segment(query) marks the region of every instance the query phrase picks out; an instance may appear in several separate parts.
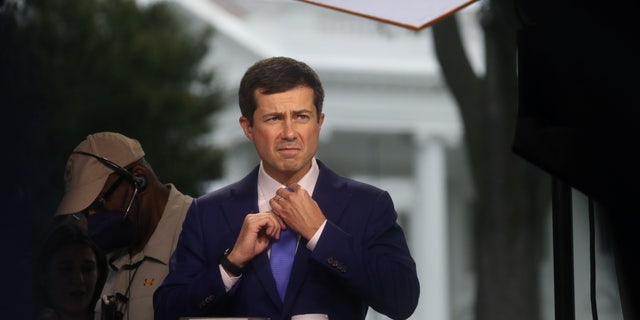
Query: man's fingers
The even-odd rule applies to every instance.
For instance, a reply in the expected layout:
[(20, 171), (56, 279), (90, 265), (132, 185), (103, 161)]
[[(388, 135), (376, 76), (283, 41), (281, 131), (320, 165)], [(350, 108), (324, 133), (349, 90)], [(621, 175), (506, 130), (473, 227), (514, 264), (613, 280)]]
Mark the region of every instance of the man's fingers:
[(282, 229), (286, 229), (287, 227), (283, 219), (278, 216), (274, 211), (270, 211), (265, 213), (258, 222), (259, 224), (259, 228), (263, 230), (265, 234), (271, 237), (279, 237), (279, 234)]

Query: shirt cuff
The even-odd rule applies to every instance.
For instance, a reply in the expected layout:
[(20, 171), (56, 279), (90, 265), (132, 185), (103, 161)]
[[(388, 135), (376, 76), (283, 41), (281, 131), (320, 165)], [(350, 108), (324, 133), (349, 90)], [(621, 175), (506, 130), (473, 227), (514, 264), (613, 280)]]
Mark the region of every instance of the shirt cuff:
[(315, 245), (316, 246), (321, 234), (323, 231), (327, 221), (325, 218), (325, 220), (316, 232), (308, 242), (306, 246), (310, 251), (313, 251), (315, 249)]
[(230, 291), (233, 286), (237, 283), (241, 276), (241, 275), (237, 277), (232, 277), (228, 275), (226, 271), (222, 266), (223, 265), (219, 265), (219, 268), (225, 288), (226, 292)]

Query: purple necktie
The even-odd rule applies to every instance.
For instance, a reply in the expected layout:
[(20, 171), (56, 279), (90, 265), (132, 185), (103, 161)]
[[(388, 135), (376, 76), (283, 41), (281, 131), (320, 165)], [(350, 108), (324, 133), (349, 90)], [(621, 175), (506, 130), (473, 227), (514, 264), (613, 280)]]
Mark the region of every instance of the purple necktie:
[(289, 229), (281, 231), (279, 240), (273, 242), (271, 246), (270, 261), (272, 271), (281, 300), (284, 300), (284, 298), (294, 258), (297, 239), (296, 234)]

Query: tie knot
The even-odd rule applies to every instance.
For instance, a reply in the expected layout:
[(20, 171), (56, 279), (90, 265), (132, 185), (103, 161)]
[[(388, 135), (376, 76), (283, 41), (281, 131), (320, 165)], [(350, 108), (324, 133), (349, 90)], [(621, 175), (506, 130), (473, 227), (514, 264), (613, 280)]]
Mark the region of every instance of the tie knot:
[(284, 238), (290, 238), (295, 236), (295, 233), (289, 229), (283, 229), (285, 230), (281, 230), (280, 235), (280, 240), (282, 240)]

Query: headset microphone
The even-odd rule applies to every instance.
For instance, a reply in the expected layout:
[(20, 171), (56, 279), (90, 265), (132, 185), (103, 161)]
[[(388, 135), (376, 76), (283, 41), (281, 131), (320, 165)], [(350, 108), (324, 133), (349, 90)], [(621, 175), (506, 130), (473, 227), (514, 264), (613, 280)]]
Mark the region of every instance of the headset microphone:
[(146, 188), (147, 184), (147, 179), (143, 176), (135, 176), (134, 178), (134, 182), (136, 187), (139, 191), (143, 191)]

